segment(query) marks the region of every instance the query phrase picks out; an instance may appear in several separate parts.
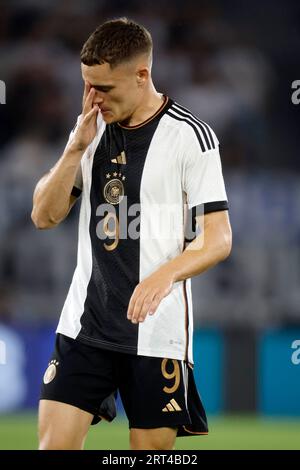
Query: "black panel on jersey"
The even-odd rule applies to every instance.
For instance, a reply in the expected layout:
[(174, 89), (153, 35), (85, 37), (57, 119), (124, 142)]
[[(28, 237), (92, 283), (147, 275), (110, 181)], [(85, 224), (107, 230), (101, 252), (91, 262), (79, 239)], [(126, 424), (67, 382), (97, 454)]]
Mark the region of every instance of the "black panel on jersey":
[[(97, 224), (104, 218), (96, 215), (97, 207), (101, 204), (108, 204), (104, 197), (103, 188), (116, 172), (116, 178), (121, 179), (124, 185), (124, 192), (127, 197), (127, 205), (128, 209), (132, 204), (140, 204), (140, 187), (143, 170), (146, 158), (151, 141), (160, 119), (172, 103), (170, 99), (162, 110), (151, 120), (140, 127), (124, 128), (115, 123), (106, 126), (105, 132), (101, 139), (94, 156), (90, 197), (91, 209), (91, 215), (89, 231), (91, 239), (92, 255), (92, 274), (87, 290), (87, 294), (81, 321), (82, 327), (77, 338), (84, 342), (106, 349), (136, 354), (137, 348), (138, 325), (130, 323), (127, 318), (127, 308), (134, 289), (139, 282), (140, 245), (139, 238), (135, 240), (128, 237), (121, 239), (115, 249), (109, 252), (105, 249), (104, 244), (111, 245), (114, 239), (101, 240), (96, 234)], [(116, 158), (123, 151), (125, 152), (126, 164), (112, 163), (111, 160)], [(127, 229), (132, 220), (136, 219), (137, 215), (127, 217)], [(113, 206), (119, 221), (119, 204)]]

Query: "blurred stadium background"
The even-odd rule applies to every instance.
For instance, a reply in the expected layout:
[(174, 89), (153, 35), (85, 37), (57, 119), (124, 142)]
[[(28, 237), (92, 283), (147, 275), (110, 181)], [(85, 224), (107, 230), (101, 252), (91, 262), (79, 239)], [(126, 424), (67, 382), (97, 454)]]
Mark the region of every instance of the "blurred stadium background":
[[(300, 449), (300, 351), (300, 266), (300, 141), (299, 124), (300, 106), (292, 104), (292, 81), (299, 79), (300, 31), (300, 5), (298, 1), (176, 0), (144, 1), (132, 0), (0, 0), (0, 44), (1, 62), (0, 79), (6, 83), (6, 103), (0, 109), (0, 449), (36, 449), (36, 413), (40, 381), (52, 349), (55, 327), (76, 263), (77, 223), (78, 209), (73, 211), (62, 226), (52, 231), (37, 232), (30, 221), (33, 188), (40, 176), (50, 168), (62, 152), (67, 137), (80, 110), (82, 86), (79, 64), (79, 50), (90, 32), (106, 18), (127, 15), (146, 25), (154, 37), (154, 77), (157, 88), (193, 111), (215, 129), (220, 141), (235, 243), (230, 259), (206, 274), (193, 280), (196, 334), (195, 341), (196, 379), (210, 418), (211, 433), (208, 437), (179, 439), (177, 449), (269, 449)], [(86, 448), (128, 448), (127, 425), (121, 412), (116, 424), (93, 426)]]

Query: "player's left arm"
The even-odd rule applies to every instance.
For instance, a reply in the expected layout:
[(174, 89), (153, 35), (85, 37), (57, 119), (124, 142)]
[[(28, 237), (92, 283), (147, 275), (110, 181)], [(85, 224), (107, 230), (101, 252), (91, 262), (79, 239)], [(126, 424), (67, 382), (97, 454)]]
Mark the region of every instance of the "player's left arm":
[(213, 212), (197, 217), (197, 224), (201, 227), (201, 232), (187, 247), (181, 254), (163, 265), (156, 271), (137, 285), (132, 295), (128, 308), (127, 317), (132, 323), (143, 322), (146, 316), (154, 314), (163, 298), (167, 296), (171, 291), (172, 287), (175, 282), (187, 279), (202, 273), (224, 260), (229, 256), (232, 244), (232, 233), (227, 209), (222, 211)]

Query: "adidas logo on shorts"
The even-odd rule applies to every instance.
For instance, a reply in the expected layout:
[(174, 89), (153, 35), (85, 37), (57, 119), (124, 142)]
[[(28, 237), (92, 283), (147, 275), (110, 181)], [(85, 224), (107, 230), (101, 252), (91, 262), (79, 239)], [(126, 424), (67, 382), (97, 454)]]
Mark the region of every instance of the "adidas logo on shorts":
[(166, 406), (166, 407), (162, 409), (162, 412), (167, 412), (182, 411), (181, 407), (178, 404), (175, 399), (172, 399)]

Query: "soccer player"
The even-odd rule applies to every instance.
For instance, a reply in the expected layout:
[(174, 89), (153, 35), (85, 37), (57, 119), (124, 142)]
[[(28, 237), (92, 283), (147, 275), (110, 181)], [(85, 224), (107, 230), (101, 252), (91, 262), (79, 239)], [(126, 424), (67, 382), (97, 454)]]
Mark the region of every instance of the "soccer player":
[[(105, 22), (93, 32), (84, 45), (81, 54), (81, 70), (84, 83), (83, 109), (63, 154), (54, 167), (39, 182), (35, 190), (32, 219), (38, 229), (55, 228), (65, 217), (81, 194), (77, 267), (59, 321), (54, 352), (44, 376), (39, 411), (39, 427), (40, 449), (82, 449), (90, 425), (104, 419), (111, 421), (116, 416), (115, 395), (119, 391), (129, 422), (131, 449), (172, 449), (177, 436), (204, 434), (208, 432), (206, 416), (194, 383), (192, 350), (193, 318), (190, 278), (205, 271), (227, 257), (231, 249), (231, 235), (226, 194), (222, 174), (217, 137), (209, 126), (168, 97), (157, 92), (151, 79), (152, 41), (150, 34), (144, 27), (125, 18)], [(185, 238), (188, 215), (192, 213), (202, 230), (187, 244)]]

